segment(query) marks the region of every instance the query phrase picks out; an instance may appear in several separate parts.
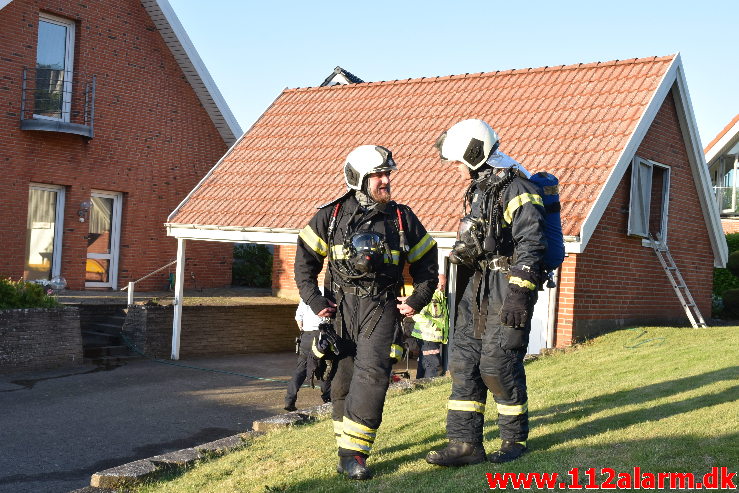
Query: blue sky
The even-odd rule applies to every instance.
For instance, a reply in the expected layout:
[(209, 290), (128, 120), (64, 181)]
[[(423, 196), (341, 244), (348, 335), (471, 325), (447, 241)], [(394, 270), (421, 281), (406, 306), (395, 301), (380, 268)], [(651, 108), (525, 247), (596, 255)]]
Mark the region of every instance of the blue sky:
[(194, 0), (169, 0), (242, 128), (246, 131), (286, 87), (317, 86), (339, 65), (366, 81), (377, 81), (579, 63), (681, 53), (693, 107), (704, 147), (739, 111), (739, 2), (734, 0), (693, 2), (653, 0), (607, 2), (581, 1), (543, 1), (513, 2), (460, 0), (453, 1), (377, 0), (370, 2), (312, 2), (285, 0), (281, 2), (214, 0), (206, 3)]

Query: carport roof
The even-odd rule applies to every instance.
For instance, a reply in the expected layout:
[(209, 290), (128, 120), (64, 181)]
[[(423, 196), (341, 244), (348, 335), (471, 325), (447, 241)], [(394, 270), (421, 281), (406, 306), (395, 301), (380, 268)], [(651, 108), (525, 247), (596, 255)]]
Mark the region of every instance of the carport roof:
[(457, 227), (465, 183), (452, 168), (441, 163), (432, 145), (441, 132), (463, 118), (481, 118), (491, 123), (501, 137), (501, 150), (523, 163), (531, 172), (547, 170), (560, 177), (564, 234), (575, 237), (593, 229), (616, 187), (606, 183), (622, 176), (636, 149), (662, 102), (682, 73), (679, 55), (628, 60), (323, 87), (286, 89), (170, 216), (169, 228), (293, 231), (303, 227), (315, 212), (315, 207), (341, 195), (345, 189), (342, 174), (343, 160), (350, 150), (361, 144), (384, 145), (392, 150), (399, 169), (393, 177), (393, 198), (412, 207), (430, 232), (455, 232)]

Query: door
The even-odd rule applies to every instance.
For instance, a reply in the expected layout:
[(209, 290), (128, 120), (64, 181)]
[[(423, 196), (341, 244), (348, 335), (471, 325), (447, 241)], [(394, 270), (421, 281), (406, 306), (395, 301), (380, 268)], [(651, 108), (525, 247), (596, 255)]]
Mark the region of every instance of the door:
[(121, 212), (122, 208), (122, 197), (120, 193), (93, 191), (91, 195), (91, 204), (87, 240), (86, 287), (106, 287), (116, 289), (119, 254)]
[(40, 280), (48, 280), (61, 274), (61, 251), (63, 226), (62, 222), (64, 206), (64, 187), (49, 185), (30, 185), (29, 192), (26, 244), (24, 266), (24, 279), (29, 281)]

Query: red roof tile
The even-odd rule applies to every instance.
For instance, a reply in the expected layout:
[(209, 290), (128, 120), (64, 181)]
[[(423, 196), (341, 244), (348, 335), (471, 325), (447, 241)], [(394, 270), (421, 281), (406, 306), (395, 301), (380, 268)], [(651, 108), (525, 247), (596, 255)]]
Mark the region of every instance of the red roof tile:
[(739, 114), (737, 114), (725, 128), (721, 130), (713, 140), (705, 147), (704, 151), (705, 155), (720, 139), (726, 135), (729, 130), (739, 121)]
[(442, 164), (432, 146), (440, 133), (463, 118), (481, 118), (489, 122), (501, 136), (501, 149), (522, 163), (531, 171), (549, 170), (560, 178), (564, 234), (576, 235), (674, 57), (668, 56), (598, 63), (337, 86), (285, 90), (173, 217), (171, 223), (186, 224), (300, 229), (315, 212), (315, 206), (330, 201), (344, 192), (342, 168), (344, 158), (356, 145), (377, 144), (392, 149), (400, 170), (393, 177), (393, 198), (411, 206), (430, 231), (456, 231), (465, 184), (456, 171)]

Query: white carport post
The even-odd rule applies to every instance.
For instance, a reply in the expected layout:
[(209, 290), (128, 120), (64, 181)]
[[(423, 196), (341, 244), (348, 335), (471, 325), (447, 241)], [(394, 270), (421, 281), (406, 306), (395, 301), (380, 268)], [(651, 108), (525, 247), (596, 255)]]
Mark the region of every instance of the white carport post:
[(178, 237), (178, 244), (176, 270), (175, 285), (173, 324), (171, 360), (179, 360), (180, 341), (184, 285), (185, 271), (185, 239)]

